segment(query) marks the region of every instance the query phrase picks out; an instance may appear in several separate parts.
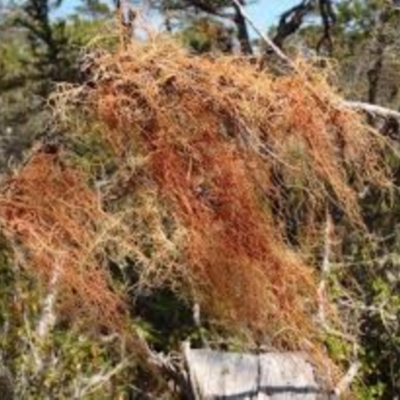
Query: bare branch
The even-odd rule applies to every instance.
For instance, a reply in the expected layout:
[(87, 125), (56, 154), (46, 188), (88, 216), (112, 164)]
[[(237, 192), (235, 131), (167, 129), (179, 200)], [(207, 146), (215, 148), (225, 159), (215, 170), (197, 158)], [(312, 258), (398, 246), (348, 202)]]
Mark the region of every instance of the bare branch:
[(333, 225), (331, 217), (327, 209), (326, 216), (326, 220), (324, 234), (324, 246), (323, 259), (321, 269), (321, 280), (318, 288), (319, 306), (318, 316), (321, 323), (324, 327), (326, 324), (326, 315), (325, 304), (327, 300), (327, 283), (329, 276), (331, 268), (330, 260), (331, 256), (331, 238), (333, 229)]
[(352, 383), (356, 377), (361, 367), (361, 363), (359, 361), (355, 361), (350, 367), (345, 375), (339, 382), (335, 388), (334, 390), (334, 394), (337, 399), (339, 399), (343, 393), (345, 393)]
[(395, 110), (380, 106), (368, 103), (361, 102), (355, 101), (341, 101), (341, 105), (347, 108), (353, 109), (358, 111), (362, 111), (370, 114), (380, 116), (386, 118), (394, 118), (400, 120), (400, 112)]
[(236, 6), (237, 8), (253, 29), (264, 41), (278, 56), (280, 58), (286, 63), (290, 66), (295, 69), (293, 62), (290, 59), (273, 41), (273, 40), (263, 33), (254, 22), (247, 13), (244, 8), (241, 4), (239, 0), (231, 0)]
[(144, 338), (139, 334), (137, 336), (140, 345), (146, 356), (148, 362), (155, 367), (162, 373), (172, 379), (186, 397), (184, 398), (192, 398), (191, 393), (192, 395), (191, 388), (189, 378), (184, 370), (176, 365), (172, 362), (171, 357), (165, 355), (161, 353), (157, 353), (152, 350)]
[(313, 1), (307, 0), (303, 0), (300, 4), (296, 5), (285, 12), (281, 15), (275, 36), (274, 35), (273, 41), (278, 47), (282, 48), (284, 42), (286, 38), (298, 31), (302, 24), (303, 24), (304, 18), (313, 8)]

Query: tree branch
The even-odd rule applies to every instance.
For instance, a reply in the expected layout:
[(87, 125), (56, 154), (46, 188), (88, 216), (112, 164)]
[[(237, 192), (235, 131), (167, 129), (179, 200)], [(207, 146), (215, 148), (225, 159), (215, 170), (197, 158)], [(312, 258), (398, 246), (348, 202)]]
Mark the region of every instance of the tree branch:
[(333, 49), (333, 43), (331, 35), (331, 29), (333, 25), (334, 25), (336, 21), (336, 17), (335, 13), (333, 9), (332, 2), (331, 0), (319, 0), (319, 6), (323, 27), (323, 34), (319, 41), (317, 45), (317, 51), (319, 54), (322, 47), (326, 42), (329, 52), (331, 53)]
[(372, 115), (380, 116), (386, 118), (394, 118), (400, 120), (400, 112), (395, 110), (380, 106), (368, 103), (361, 102), (355, 101), (341, 101), (341, 105), (347, 108), (353, 109), (358, 111), (362, 111)]
[(345, 375), (339, 382), (335, 388), (334, 391), (334, 398), (338, 399), (345, 393), (352, 383), (356, 377), (361, 367), (361, 363), (359, 361), (355, 361), (350, 367)]
[(288, 37), (297, 31), (301, 26), (303, 22), (304, 18), (313, 8), (313, 2), (309, 0), (303, 0), (301, 3), (291, 8), (282, 14), (279, 21), (277, 32), (273, 38), (273, 42), (279, 47), (282, 48), (283, 44), (287, 37)]
[(254, 22), (247, 13), (242, 5), (239, 0), (231, 0), (236, 6), (244, 18), (250, 25), (253, 29), (264, 41), (277, 55), (281, 59), (290, 66), (295, 69), (292, 61), (273, 41), (273, 40), (263, 33)]

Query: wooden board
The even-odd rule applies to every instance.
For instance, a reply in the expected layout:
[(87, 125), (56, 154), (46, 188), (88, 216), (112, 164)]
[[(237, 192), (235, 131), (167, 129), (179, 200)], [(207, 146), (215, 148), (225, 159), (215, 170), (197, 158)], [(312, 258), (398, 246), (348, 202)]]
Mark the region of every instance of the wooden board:
[(329, 399), (329, 395), (325, 393), (318, 385), (312, 366), (306, 361), (306, 357), (300, 353), (267, 353), (259, 355), (221, 352), (203, 349), (191, 349), (186, 345), (185, 352), (185, 358), (189, 372), (192, 389), (196, 400), (245, 400), (249, 399), (266, 400), (316, 400)]

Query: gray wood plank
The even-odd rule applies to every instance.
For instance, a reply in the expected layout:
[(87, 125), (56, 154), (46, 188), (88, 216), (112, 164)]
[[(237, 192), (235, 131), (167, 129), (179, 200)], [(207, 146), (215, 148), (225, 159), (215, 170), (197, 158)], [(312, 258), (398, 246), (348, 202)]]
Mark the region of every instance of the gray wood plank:
[(328, 395), (319, 387), (312, 366), (308, 363), (304, 354), (300, 353), (267, 353), (258, 355), (222, 352), (204, 349), (192, 349), (186, 347), (184, 353), (190, 376), (190, 380), (196, 400), (254, 400), (314, 400), (329, 399)]

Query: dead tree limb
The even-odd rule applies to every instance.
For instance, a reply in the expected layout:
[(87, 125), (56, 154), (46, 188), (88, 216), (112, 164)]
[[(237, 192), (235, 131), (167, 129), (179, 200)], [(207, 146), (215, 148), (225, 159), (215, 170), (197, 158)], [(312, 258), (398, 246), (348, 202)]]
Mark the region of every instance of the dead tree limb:
[(361, 367), (361, 363), (357, 361), (350, 366), (350, 367), (345, 375), (339, 382), (335, 388), (334, 391), (334, 395), (336, 399), (340, 399), (341, 397), (348, 389), (353, 382), (357, 375)]
[(273, 41), (278, 47), (282, 48), (285, 40), (291, 35), (298, 31), (303, 23), (305, 17), (308, 13), (312, 11), (313, 7), (313, 0), (303, 0), (301, 3), (296, 5), (285, 12), (281, 16), (278, 24), (277, 31), (274, 37), (273, 36)]
[(247, 13), (239, 0), (231, 0), (235, 5), (242, 15), (253, 29), (263, 40), (277, 55), (281, 59), (290, 66), (294, 69), (294, 64), (286, 54), (276, 45), (272, 39), (262, 32), (262, 31), (254, 22)]
[(388, 108), (373, 104), (355, 101), (343, 101), (339, 104), (347, 108), (353, 109), (359, 111), (365, 112), (371, 115), (375, 116), (379, 116), (385, 118), (394, 118), (400, 121), (400, 112), (395, 110), (390, 109)]

